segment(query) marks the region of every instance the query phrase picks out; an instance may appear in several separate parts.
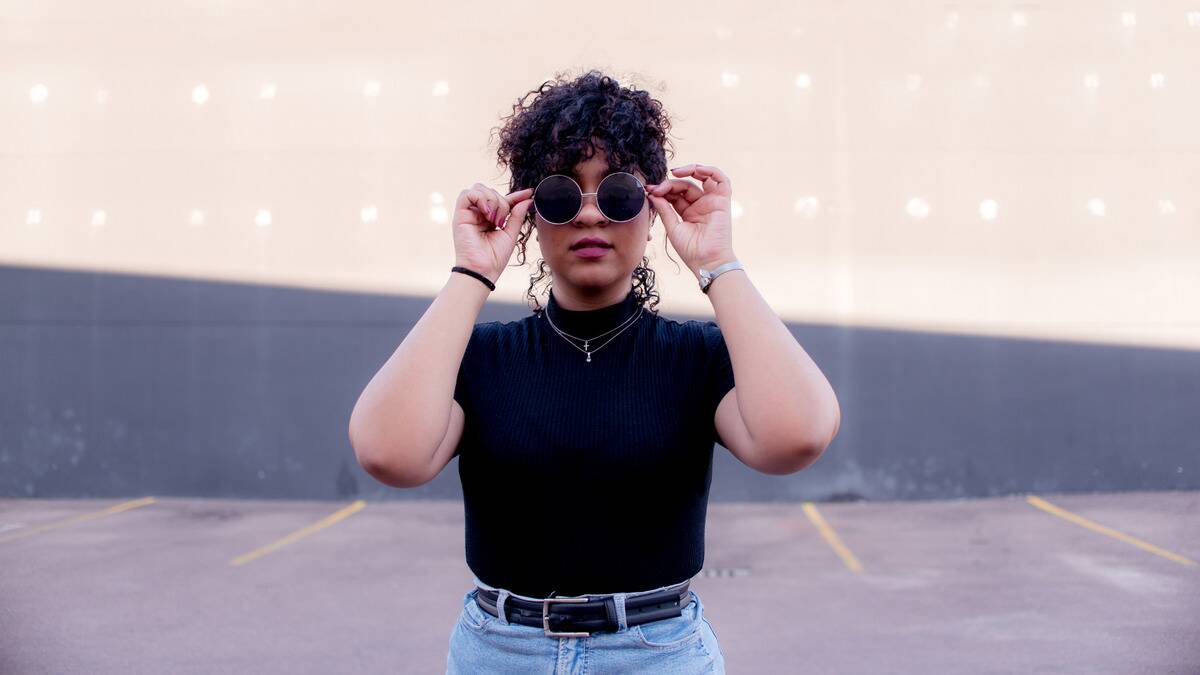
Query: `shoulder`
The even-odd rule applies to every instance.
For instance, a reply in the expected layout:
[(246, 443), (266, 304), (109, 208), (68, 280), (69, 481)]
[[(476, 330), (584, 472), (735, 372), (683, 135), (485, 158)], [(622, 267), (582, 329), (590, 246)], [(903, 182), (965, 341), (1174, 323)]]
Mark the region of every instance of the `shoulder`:
[(703, 319), (691, 319), (679, 321), (663, 317), (660, 319), (668, 329), (691, 337), (707, 341), (720, 336), (720, 329), (716, 321)]
[(718, 325), (714, 320), (696, 319), (677, 320), (657, 314), (653, 316), (655, 333), (658, 340), (675, 344), (678, 347), (685, 347), (696, 350), (705, 351), (711, 351), (724, 342)]
[(529, 316), (521, 319), (505, 321), (497, 320), (475, 323), (473, 329), (473, 334), (488, 336), (495, 336), (519, 331), (527, 328), (532, 321), (537, 317)]
[(490, 321), (486, 322), (480, 322), (473, 325), (471, 337), (471, 341), (478, 341), (494, 337), (497, 333), (500, 326), (502, 326), (502, 322), (498, 321)]
[(476, 323), (473, 328), (470, 340), (472, 344), (479, 346), (487, 346), (492, 348), (510, 346), (527, 342), (529, 337), (536, 328), (537, 315), (531, 315), (520, 319), (503, 321), (497, 320)]
[(468, 343), (467, 350), (470, 352), (493, 348), (502, 342), (508, 323), (500, 321), (487, 321), (474, 324)]

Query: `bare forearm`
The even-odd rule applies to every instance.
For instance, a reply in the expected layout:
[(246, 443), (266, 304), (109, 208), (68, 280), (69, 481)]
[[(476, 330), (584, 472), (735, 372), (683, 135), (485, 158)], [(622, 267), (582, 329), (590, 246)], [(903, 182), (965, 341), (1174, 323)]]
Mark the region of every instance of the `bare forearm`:
[[(841, 415), (835, 393), (827, 379), (754, 286), (746, 270), (732, 270), (721, 275), (711, 283), (708, 294), (728, 348), (735, 376), (739, 411), (748, 432), (764, 452), (785, 453), (823, 451), (835, 434)], [(709, 270), (718, 265), (719, 261), (708, 265)]]
[(466, 275), (453, 272), (435, 299), (361, 393), (351, 415), (349, 431), (352, 445), (361, 464), (383, 466), (400, 475), (422, 471), (446, 434), (457, 374), (475, 323), (490, 292), (485, 285)]

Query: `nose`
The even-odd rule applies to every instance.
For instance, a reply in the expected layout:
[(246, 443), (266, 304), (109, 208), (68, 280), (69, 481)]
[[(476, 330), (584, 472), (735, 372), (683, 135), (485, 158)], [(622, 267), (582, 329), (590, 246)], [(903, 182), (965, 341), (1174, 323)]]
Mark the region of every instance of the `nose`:
[(604, 222), (607, 220), (603, 213), (598, 209), (597, 196), (595, 193), (583, 193), (581, 209), (575, 220), (577, 224), (587, 225)]

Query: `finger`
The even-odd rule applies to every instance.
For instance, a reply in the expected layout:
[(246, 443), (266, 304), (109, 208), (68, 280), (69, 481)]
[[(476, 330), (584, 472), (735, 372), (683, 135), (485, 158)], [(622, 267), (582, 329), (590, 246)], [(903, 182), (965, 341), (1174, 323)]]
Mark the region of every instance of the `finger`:
[(491, 187), (477, 181), (468, 191), (472, 195), (471, 204), (478, 213), (482, 214), (483, 220), (495, 224), (495, 219), (498, 203), (501, 200), (497, 192)]
[(498, 227), (502, 227), (509, 215), (514, 205), (522, 200), (526, 200), (530, 198), (534, 188), (526, 188), (526, 189), (514, 192), (499, 199), (497, 211), (495, 215), (494, 222)]
[(686, 198), (688, 202), (693, 202), (703, 196), (703, 191), (701, 187), (693, 181), (680, 179), (676, 179), (660, 183), (654, 186), (650, 191), (651, 194), (667, 198), (670, 201), (674, 201), (681, 197)]
[(498, 227), (504, 230), (509, 223), (515, 224), (518, 229), (524, 221), (526, 214), (533, 203), (532, 197), (529, 196), (516, 202), (512, 208), (506, 212), (505, 216), (499, 221)]
[(688, 210), (694, 202), (690, 201), (686, 196), (678, 195), (667, 195), (663, 197), (671, 204), (677, 213), (682, 214)]
[(503, 221), (503, 217), (509, 209), (507, 200), (494, 187), (480, 183), (475, 184), (482, 189), (488, 197), (487, 202), (490, 208), (486, 214), (489, 222), (492, 226), (496, 227)]
[(666, 198), (650, 195), (649, 198), (656, 211), (664, 223), (664, 227), (669, 236), (681, 219), (674, 206)]
[(727, 175), (717, 167), (711, 165), (697, 164), (693, 163), (672, 170), (675, 175), (682, 176), (692, 176), (703, 182), (710, 179), (716, 183), (727, 186), (731, 186), (731, 181)]
[(527, 188), (509, 193), (506, 198), (510, 206), (514, 206), (519, 201), (531, 197), (534, 190), (534, 188)]
[(710, 172), (711, 176), (715, 178), (719, 182), (725, 184), (731, 184), (731, 179), (721, 170), (718, 167), (710, 165), (699, 165)]
[(528, 199), (518, 203), (510, 212), (508, 217), (508, 221), (502, 222), (496, 227), (489, 231), (498, 231), (504, 234), (495, 236), (507, 236), (515, 245), (521, 233), (521, 225), (525, 218), (526, 213), (533, 201)]
[(652, 192), (657, 195), (667, 200), (677, 212), (683, 213), (696, 201), (703, 197), (704, 193), (700, 186), (690, 180), (675, 180), (661, 184)]
[(524, 218), (533, 204), (532, 198), (527, 197), (519, 201), (500, 218), (498, 227), (503, 229), (511, 223), (516, 226), (519, 232)]
[(693, 163), (672, 169), (672, 173), (677, 176), (692, 176), (702, 180), (706, 178), (711, 177), (720, 182), (728, 182), (728, 177), (716, 167), (711, 165), (706, 165)]
[(461, 192), (457, 204), (458, 210), (465, 210), (477, 214), (479, 225), (485, 222), (489, 219), (488, 215), (491, 211), (491, 207), (489, 203), (490, 196), (485, 191), (474, 188), (469, 188)]

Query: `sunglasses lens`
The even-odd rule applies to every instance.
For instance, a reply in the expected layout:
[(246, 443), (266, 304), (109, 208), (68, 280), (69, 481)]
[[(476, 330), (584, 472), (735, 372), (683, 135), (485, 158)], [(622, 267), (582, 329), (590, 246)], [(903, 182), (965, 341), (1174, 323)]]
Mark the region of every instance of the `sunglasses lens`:
[(577, 214), (581, 207), (581, 193), (576, 183), (568, 177), (560, 175), (552, 175), (540, 182), (535, 191), (534, 198), (534, 205), (539, 215), (548, 222), (555, 223), (564, 223), (570, 221)]
[(610, 219), (614, 221), (625, 221), (633, 219), (640, 213), (645, 203), (645, 194), (636, 177), (628, 173), (614, 173), (604, 179), (598, 189), (598, 204), (601, 211)]

